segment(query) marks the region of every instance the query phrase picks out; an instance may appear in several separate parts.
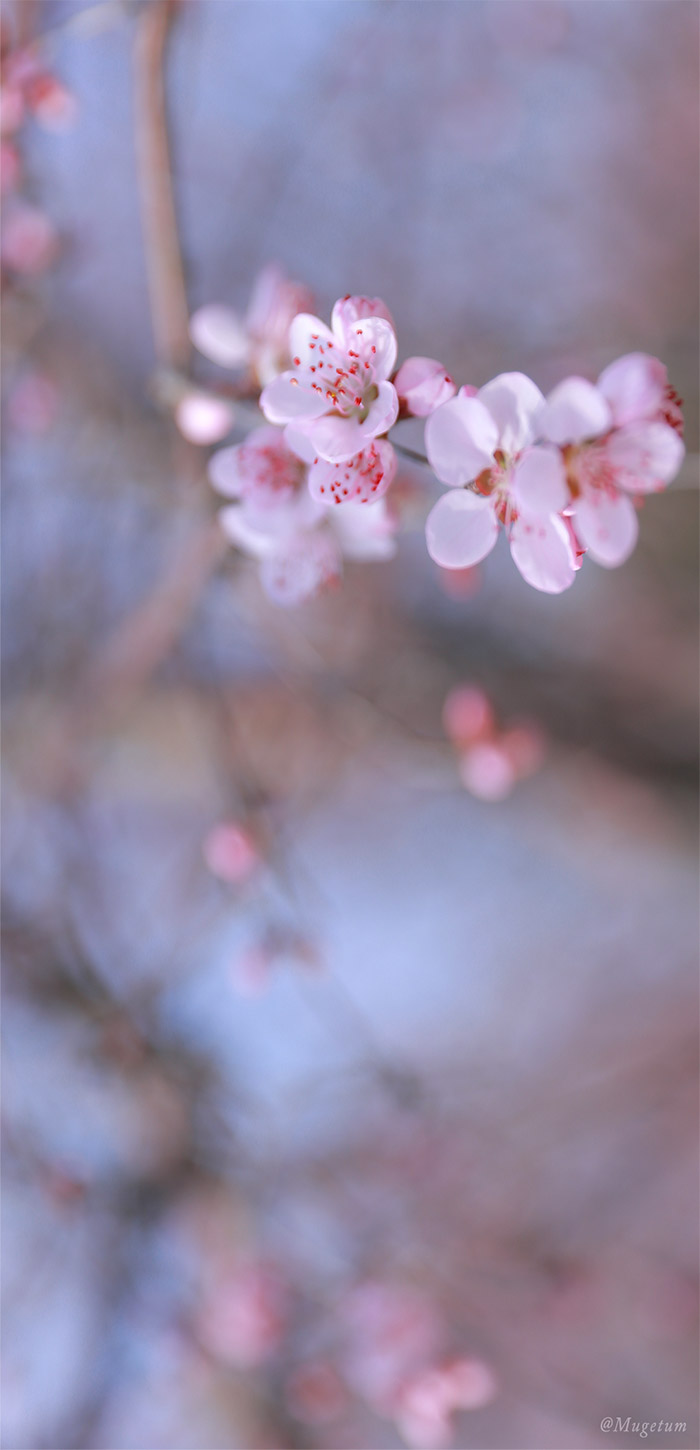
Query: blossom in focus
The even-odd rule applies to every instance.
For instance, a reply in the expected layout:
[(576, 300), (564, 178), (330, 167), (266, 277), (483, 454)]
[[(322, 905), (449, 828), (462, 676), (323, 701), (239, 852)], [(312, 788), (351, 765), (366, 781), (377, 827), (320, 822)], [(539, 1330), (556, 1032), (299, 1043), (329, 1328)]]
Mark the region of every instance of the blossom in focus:
[(352, 458), (340, 463), (333, 463), (321, 458), (314, 459), (309, 469), (308, 482), (311, 495), (320, 502), (328, 504), (367, 503), (378, 500), (386, 494), (395, 476), (397, 466), (395, 450), (386, 439), (377, 439)]
[(534, 773), (542, 763), (545, 751), (545, 743), (541, 731), (531, 722), (523, 722), (504, 730), (499, 726), (491, 703), (483, 690), (472, 685), (459, 685), (449, 692), (443, 707), (443, 725), (457, 752), (461, 782), (470, 793), (483, 800), (498, 801), (509, 795), (517, 781)]
[(551, 444), (536, 445), (538, 422), (545, 400), (534, 382), (521, 373), (501, 374), (477, 392), (466, 387), (429, 416), (424, 430), (427, 457), (438, 478), (452, 489), (431, 510), (426, 525), (428, 552), (441, 567), (462, 569), (478, 563), (494, 548), (501, 524), (506, 530), (513, 560), (527, 583), (544, 592), (559, 593), (571, 586), (579, 563), (569, 524), (562, 514), (570, 500), (561, 450)]
[(312, 306), (313, 298), (309, 289), (302, 284), (288, 279), (279, 267), (273, 264), (263, 268), (255, 282), (246, 314), (243, 318), (231, 308), (223, 304), (210, 304), (197, 309), (190, 321), (190, 334), (193, 342), (201, 353), (220, 366), (233, 369), (248, 368), (258, 384), (263, 387), (290, 365), (289, 330), (293, 317)]
[(293, 367), (269, 383), (262, 392), (260, 405), (269, 422), (287, 426), (288, 441), (297, 449), (304, 438), (313, 455), (334, 465), (351, 459), (392, 426), (398, 414), (398, 400), (395, 387), (389, 380), (395, 364), (397, 349), (396, 338), (391, 322), (377, 313), (378, 299), (372, 316), (358, 316), (358, 299), (347, 297), (334, 304), (331, 329), (313, 315), (304, 312), (295, 317), (290, 329), (290, 345)]
[(680, 402), (668, 385), (666, 369), (660, 361), (642, 353), (623, 355), (602, 372), (595, 386), (581, 377), (567, 377), (549, 395), (540, 416), (540, 434), (563, 450), (571, 501), (570, 513), (577, 540), (596, 562), (606, 567), (617, 567), (632, 553), (638, 536), (638, 517), (633, 498), (665, 488), (677, 474), (684, 456)]
[(400, 404), (413, 416), (426, 417), (436, 409), (455, 395), (456, 389), (454, 382), (441, 364), (435, 360), (420, 356), (416, 356), (407, 359), (397, 371), (394, 381)]
[(261, 1262), (255, 1262), (218, 1281), (205, 1297), (198, 1319), (199, 1332), (206, 1348), (224, 1362), (240, 1368), (251, 1368), (263, 1363), (273, 1355), (281, 1339), (285, 1324), (286, 1298), (285, 1286), (275, 1268)]
[(205, 838), (203, 845), (203, 852), (206, 863), (211, 873), (229, 884), (237, 885), (248, 879), (259, 866), (261, 862), (260, 854), (250, 832), (236, 822), (223, 822), (212, 828)]
[(570, 527), (561, 515), (568, 502), (567, 479), (559, 450), (551, 445), (535, 445), (536, 427), (543, 404), (542, 392), (522, 373), (502, 373), (477, 392), (464, 388), (430, 415), (425, 430), (426, 450), (433, 472), (452, 489), (430, 511), (426, 528), (429, 556), (444, 568), (468, 568), (487, 557), (499, 536), (499, 525), (506, 529), (513, 560), (528, 585), (554, 596), (572, 585), (578, 565)]

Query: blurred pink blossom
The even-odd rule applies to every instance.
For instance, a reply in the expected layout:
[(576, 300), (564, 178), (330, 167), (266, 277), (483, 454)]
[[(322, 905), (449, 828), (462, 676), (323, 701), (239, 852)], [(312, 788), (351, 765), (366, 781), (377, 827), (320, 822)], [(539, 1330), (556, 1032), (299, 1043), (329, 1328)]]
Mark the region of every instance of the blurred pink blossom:
[(337, 1371), (332, 1364), (322, 1360), (314, 1360), (297, 1368), (287, 1381), (286, 1396), (289, 1407), (294, 1415), (309, 1424), (324, 1424), (337, 1418), (344, 1408), (347, 1401), (347, 1391)]
[(231, 430), (235, 417), (235, 411), (231, 404), (222, 399), (201, 391), (192, 390), (185, 393), (175, 407), (175, 419), (178, 429), (187, 440), (194, 444), (205, 446), (221, 441)]
[(595, 385), (580, 377), (568, 377), (549, 394), (540, 417), (541, 436), (563, 449), (571, 498), (570, 514), (576, 538), (595, 561), (606, 567), (617, 567), (631, 555), (638, 537), (638, 519), (633, 497), (664, 489), (676, 475), (683, 461), (682, 418), (679, 401), (668, 385), (666, 369), (659, 360), (641, 353), (624, 355), (606, 368)]
[(496, 1382), (493, 1373), (484, 1362), (474, 1359), (464, 1359), (429, 1369), (416, 1376), (402, 1388), (396, 1419), (399, 1427), (408, 1444), (418, 1450), (439, 1450), (450, 1442), (453, 1432), (452, 1417), (455, 1411), (481, 1408), (492, 1401), (496, 1393)]
[(12, 270), (23, 275), (36, 275), (45, 270), (55, 258), (58, 248), (58, 236), (52, 223), (46, 215), (36, 207), (18, 198), (13, 200), (4, 215), (0, 235), (0, 255), (4, 264)]
[(203, 850), (206, 863), (210, 871), (220, 879), (230, 884), (238, 885), (248, 879), (261, 864), (261, 856), (250, 832), (236, 822), (225, 822), (213, 827), (204, 840)]
[(499, 726), (490, 699), (480, 687), (465, 684), (454, 687), (445, 698), (442, 715), (445, 732), (457, 751), (459, 772), (462, 783), (474, 796), (487, 801), (497, 801), (505, 798), (518, 780), (532, 774), (541, 766), (546, 750), (546, 741), (542, 731), (533, 723), (525, 721), (504, 729)]
[(491, 734), (495, 727), (494, 713), (490, 702), (484, 691), (478, 687), (469, 685), (459, 685), (450, 691), (444, 703), (442, 716), (445, 732), (456, 746), (465, 746)]
[(240, 1368), (252, 1368), (267, 1361), (275, 1352), (280, 1342), (285, 1325), (287, 1292), (279, 1272), (271, 1265), (258, 1261), (244, 1266), (216, 1283), (205, 1297), (198, 1318), (199, 1333), (207, 1349), (225, 1362)]
[(242, 317), (224, 304), (209, 304), (198, 309), (191, 318), (190, 331), (195, 346), (206, 356), (220, 366), (233, 369), (249, 368), (260, 387), (270, 382), (290, 363), (289, 330), (293, 318), (313, 305), (313, 295), (305, 285), (289, 280), (278, 266), (271, 264), (261, 271), (254, 285), (246, 315)]
[(415, 1289), (372, 1281), (353, 1290), (342, 1308), (346, 1335), (345, 1370), (348, 1380), (359, 1394), (377, 1408), (390, 1413), (404, 1383), (430, 1363), (439, 1345), (441, 1325), (433, 1304)]

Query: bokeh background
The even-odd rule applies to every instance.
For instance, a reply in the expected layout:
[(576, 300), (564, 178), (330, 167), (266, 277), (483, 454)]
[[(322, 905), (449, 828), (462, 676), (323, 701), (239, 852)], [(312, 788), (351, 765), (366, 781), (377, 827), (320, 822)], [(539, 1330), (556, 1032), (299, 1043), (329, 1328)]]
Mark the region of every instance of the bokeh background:
[[(660, 355), (686, 404), (687, 465), (676, 485), (645, 503), (638, 551), (621, 571), (584, 567), (571, 593), (554, 599), (527, 589), (502, 545), (457, 597), (425, 554), (421, 520), (431, 483), (419, 468), (403, 475), (407, 504), (397, 558), (387, 565), (350, 565), (340, 589), (287, 612), (266, 603), (251, 563), (191, 547), (202, 520), (214, 516), (203, 451), (184, 443), (158, 403), (136, 160), (133, 49), (143, 9), (135, 4), (18, 0), (3, 7), (9, 36), (35, 39), (76, 105), (69, 128), (22, 127), (22, 191), (58, 230), (56, 255), (38, 275), (10, 268), (4, 286), (4, 1447), (8, 1450), (382, 1449), (406, 1443), (372, 1388), (378, 1367), (434, 1337), (441, 1354), (478, 1359), (494, 1379), (490, 1402), (454, 1418), (451, 1445), (499, 1450), (585, 1450), (607, 1442), (601, 1418), (686, 1422), (686, 1431), (650, 1433), (649, 1446), (697, 1446), (696, 788), (698, 5), (681, 0), (184, 0), (173, 19), (165, 72), (177, 206), (190, 308), (216, 299), (243, 309), (260, 265), (275, 260), (314, 289), (321, 315), (346, 291), (383, 295), (397, 320), (400, 352), (437, 355), (461, 383), (520, 368), (546, 388), (570, 370), (590, 375), (629, 349)], [(467, 794), (440, 722), (446, 692), (462, 680), (486, 690), (502, 720), (532, 719), (549, 742), (543, 768), (497, 804)], [(202, 858), (207, 831), (229, 817), (255, 823), (266, 863), (239, 889), (216, 880)], [(261, 991), (244, 995), (261, 948), (270, 967)]]

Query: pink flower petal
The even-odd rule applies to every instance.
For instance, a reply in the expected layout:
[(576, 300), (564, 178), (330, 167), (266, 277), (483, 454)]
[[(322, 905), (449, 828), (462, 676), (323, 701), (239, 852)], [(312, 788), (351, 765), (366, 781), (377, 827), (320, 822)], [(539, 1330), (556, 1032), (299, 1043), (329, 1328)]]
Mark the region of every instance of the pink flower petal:
[(667, 369), (657, 358), (641, 353), (633, 353), (621, 357), (604, 369), (598, 380), (598, 387), (610, 406), (614, 423), (619, 426), (644, 418), (653, 418), (663, 407), (667, 382)]
[(394, 385), (387, 381), (380, 381), (377, 385), (377, 397), (371, 402), (365, 419), (360, 426), (365, 437), (372, 438), (389, 430), (395, 422), (398, 414), (398, 397)]
[(239, 465), (239, 446), (233, 446), (219, 450), (213, 454), (209, 461), (207, 470), (209, 479), (213, 487), (223, 496), (231, 498), (239, 498), (242, 492), (243, 484), (243, 478)]
[(338, 341), (328, 327), (317, 316), (303, 312), (296, 315), (292, 321), (289, 331), (289, 352), (296, 366), (309, 367), (317, 360), (319, 344), (325, 347), (337, 347)]
[(499, 375), (479, 390), (478, 397), (482, 404), (487, 407), (496, 424), (498, 432), (498, 446), (507, 454), (516, 453), (533, 441), (535, 435), (534, 424), (544, 402), (542, 393), (532, 380), (522, 373), (514, 372)]
[(564, 521), (556, 517), (521, 515), (512, 526), (510, 538), (511, 554), (516, 565), (526, 582), (540, 591), (552, 594), (558, 594), (568, 589), (573, 582), (576, 572), (576, 562), (569, 532)]
[(684, 444), (678, 433), (666, 423), (654, 421), (637, 421), (615, 431), (605, 443), (605, 459), (614, 473), (616, 483), (632, 492), (653, 492), (670, 483), (679, 470), (685, 454)]
[(229, 540), (252, 558), (262, 559), (274, 553), (278, 545), (278, 538), (262, 525), (259, 520), (253, 520), (243, 505), (232, 505), (219, 511), (219, 522)]
[(455, 395), (455, 384), (438, 360), (417, 356), (408, 359), (404, 362), (395, 377), (394, 383), (398, 396), (413, 416), (426, 417)]
[(513, 469), (511, 487), (518, 508), (521, 512), (531, 514), (554, 514), (562, 511), (569, 503), (569, 490), (567, 486), (565, 469), (561, 455), (557, 448), (539, 445), (525, 451)]
[(206, 446), (220, 441), (229, 434), (233, 426), (235, 415), (234, 407), (224, 400), (207, 394), (192, 391), (183, 395), (176, 407), (174, 417), (178, 429), (187, 440), (199, 446)]
[(359, 351), (363, 359), (370, 362), (374, 381), (379, 382), (388, 379), (395, 366), (397, 354), (397, 343), (394, 331), (390, 323), (381, 317), (371, 317), (357, 320), (347, 331), (347, 348)]
[(368, 441), (368, 435), (357, 417), (342, 417), (335, 414), (329, 414), (314, 420), (307, 429), (308, 437), (315, 450), (315, 455), (331, 463), (336, 463), (349, 460), (362, 451)]
[(425, 428), (425, 447), (431, 467), (441, 481), (452, 486), (459, 486), (471, 482), (486, 468), (492, 465), (494, 451), (498, 444), (498, 429), (490, 412), (479, 399), (460, 395), (444, 404), (428, 417)]
[(639, 529), (637, 512), (631, 500), (624, 494), (602, 489), (588, 489), (577, 502), (573, 520), (576, 534), (581, 543), (597, 563), (610, 568), (619, 566), (630, 556), (636, 545)]
[(239, 368), (247, 362), (250, 351), (249, 339), (242, 321), (231, 308), (220, 304), (210, 304), (197, 309), (190, 319), (190, 336), (194, 344), (203, 355), (222, 367)]
[(549, 395), (538, 419), (538, 432), (546, 439), (556, 444), (578, 443), (606, 432), (611, 426), (612, 416), (608, 403), (600, 390), (584, 378), (569, 377), (556, 386)]
[(280, 425), (302, 418), (318, 418), (328, 410), (328, 403), (325, 398), (299, 382), (294, 372), (289, 371), (279, 375), (266, 385), (261, 394), (260, 401), (260, 408), (269, 422)]
[(341, 463), (331, 463), (319, 457), (311, 467), (308, 476), (309, 489), (313, 498), (328, 505), (356, 502), (368, 503), (381, 498), (387, 492), (396, 473), (396, 456), (392, 445), (384, 440), (378, 440), (353, 458)]
[(392, 316), (383, 300), (379, 298), (370, 298), (359, 295), (348, 295), (334, 303), (332, 315), (332, 329), (337, 338), (344, 342), (352, 325), (361, 319), (372, 317), (384, 318), (395, 332), (395, 326)]
[(465, 568), (477, 563), (493, 550), (498, 534), (498, 525), (491, 501), (468, 491), (461, 490), (444, 495), (431, 510), (426, 523), (426, 536), (428, 551), (432, 559), (443, 568)]

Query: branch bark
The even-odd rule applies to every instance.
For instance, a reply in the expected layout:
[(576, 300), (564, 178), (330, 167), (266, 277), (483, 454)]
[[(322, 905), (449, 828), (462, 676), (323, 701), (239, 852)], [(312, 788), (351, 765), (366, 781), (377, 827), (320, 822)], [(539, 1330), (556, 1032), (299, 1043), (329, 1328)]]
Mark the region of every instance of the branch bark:
[(189, 318), (183, 266), (178, 233), (172, 178), (165, 98), (164, 63), (167, 41), (178, 0), (144, 0), (137, 18), (134, 48), (134, 68), (136, 147), (151, 314), (156, 354), (159, 362), (169, 368), (186, 367), (190, 355)]

